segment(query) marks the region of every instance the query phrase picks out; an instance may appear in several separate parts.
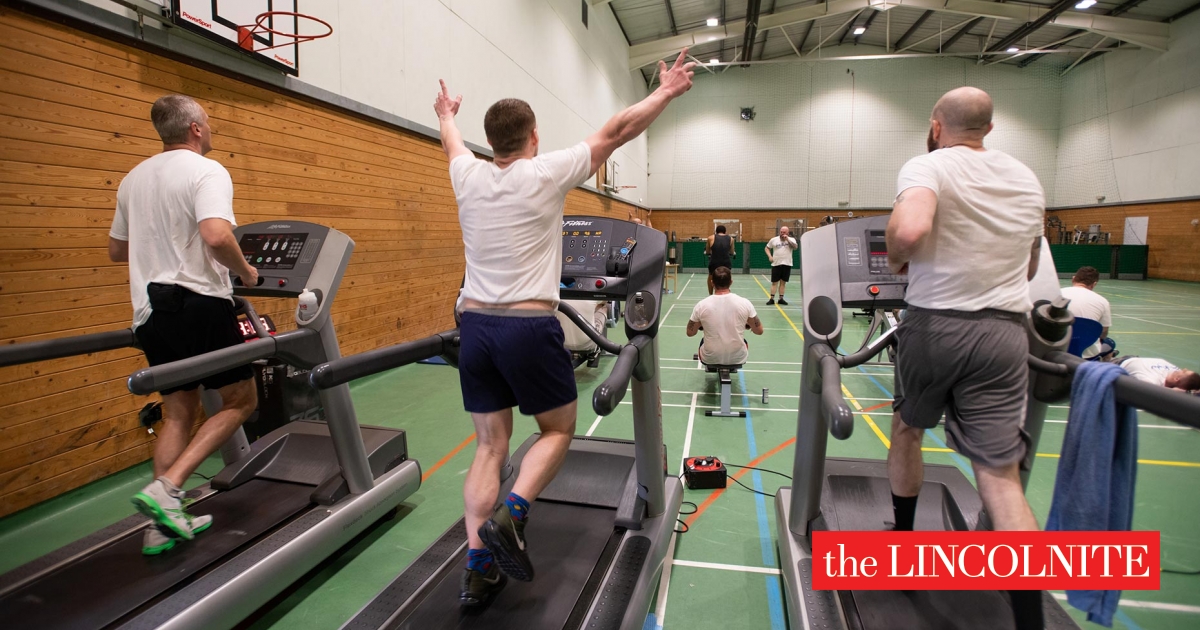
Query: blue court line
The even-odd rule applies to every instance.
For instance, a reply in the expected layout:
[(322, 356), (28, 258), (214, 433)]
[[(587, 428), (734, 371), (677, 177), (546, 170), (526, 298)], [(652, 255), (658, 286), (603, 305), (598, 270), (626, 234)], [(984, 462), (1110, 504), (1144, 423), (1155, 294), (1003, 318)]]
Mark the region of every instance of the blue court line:
[(1130, 630), (1142, 630), (1142, 628), (1135, 622), (1122, 610), (1118, 608), (1114, 616), (1114, 618), (1122, 623)]
[[(973, 473), (973, 469), (969, 462), (956, 452), (948, 453), (954, 461), (958, 468), (974, 483), (975, 477)], [(884, 393), (887, 398), (894, 398), (893, 393), (876, 379), (875, 376), (868, 372), (861, 366), (857, 366), (858, 371), (868, 376), (869, 381), (875, 384), (878, 389)], [(930, 429), (926, 429), (926, 434), (941, 448), (949, 448), (945, 442), (940, 438)]]
[[(754, 495), (755, 499), (763, 567), (776, 567), (776, 557), (775, 548), (771, 535), (764, 496), (761, 475), (758, 470), (751, 470), (753, 487), (758, 492)], [(785, 630), (781, 589), (778, 576), (764, 575), (772, 630)], [(744, 373), (738, 371), (743, 407), (747, 408), (745, 422), (749, 455), (751, 460), (758, 457), (749, 398), (746, 392)]]

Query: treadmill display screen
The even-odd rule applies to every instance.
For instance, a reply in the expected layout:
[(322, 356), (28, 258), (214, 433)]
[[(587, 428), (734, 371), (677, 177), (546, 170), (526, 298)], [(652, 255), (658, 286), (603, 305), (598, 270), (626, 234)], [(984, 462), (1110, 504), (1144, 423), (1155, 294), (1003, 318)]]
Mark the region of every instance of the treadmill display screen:
[(869, 254), (869, 270), (872, 275), (891, 275), (888, 265), (888, 250), (886, 240), (886, 234), (884, 231), (873, 230), (868, 231), (867, 238)]
[(611, 242), (612, 222), (604, 220), (577, 220), (569, 217), (563, 220), (562, 237), (562, 268), (564, 274), (572, 274), (605, 275), (606, 261), (609, 255), (609, 246)]
[(241, 250), (246, 261), (256, 268), (262, 270), (293, 269), (298, 261), (303, 247), (308, 237), (308, 233), (272, 234), (260, 234), (244, 234), (239, 243)]

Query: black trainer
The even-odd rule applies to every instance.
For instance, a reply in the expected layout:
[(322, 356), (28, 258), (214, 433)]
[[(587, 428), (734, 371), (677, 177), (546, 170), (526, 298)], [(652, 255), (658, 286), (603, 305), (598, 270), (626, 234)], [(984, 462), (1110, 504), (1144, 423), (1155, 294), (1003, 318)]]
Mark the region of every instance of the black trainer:
[(480, 527), (478, 534), (488, 549), (492, 552), (496, 564), (507, 576), (520, 581), (531, 581), (534, 576), (534, 570), (526, 550), (526, 544), (523, 533), (527, 521), (514, 519), (506, 505), (502, 503), (493, 516)]
[(778, 299), (777, 303), (780, 305), (789, 305), (789, 304), (782, 296)]
[(497, 564), (493, 562), (486, 573), (470, 569), (465, 569), (460, 594), (460, 602), (463, 606), (472, 607), (487, 603), (491, 598), (505, 586), (507, 580), (504, 574), (500, 572)]
[(776, 303), (773, 297), (773, 295), (766, 303), (766, 305), (773, 305)]

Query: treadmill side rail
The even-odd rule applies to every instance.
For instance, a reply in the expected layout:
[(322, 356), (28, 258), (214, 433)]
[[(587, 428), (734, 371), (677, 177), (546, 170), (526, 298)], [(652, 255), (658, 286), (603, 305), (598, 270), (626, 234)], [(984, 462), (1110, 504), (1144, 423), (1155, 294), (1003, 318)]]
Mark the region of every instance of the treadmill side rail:
[(257, 549), (268, 553), (250, 566), (237, 566), (234, 575), (222, 575), (218, 569), (153, 606), (140, 616), (120, 627), (129, 629), (156, 628), (167, 630), (231, 628), (356, 536), (417, 490), (420, 485), (420, 468), (414, 460), (404, 462), (378, 480), (375, 486), (352, 501), (329, 507), (316, 507), (309, 515), (321, 514), (319, 518), (302, 517), (253, 546), (245, 553), (253, 557)]

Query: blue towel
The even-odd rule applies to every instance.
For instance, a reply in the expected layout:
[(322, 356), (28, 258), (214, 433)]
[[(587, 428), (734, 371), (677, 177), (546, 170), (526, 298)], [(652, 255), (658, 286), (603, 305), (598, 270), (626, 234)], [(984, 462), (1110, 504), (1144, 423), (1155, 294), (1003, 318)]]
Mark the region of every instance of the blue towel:
[[(1046, 531), (1129, 531), (1132, 526), (1137, 460), (1137, 443), (1138, 431), (1136, 409), (1115, 402), (1114, 380), (1127, 373), (1115, 363), (1087, 362), (1079, 365), (1073, 379), (1069, 417), (1061, 453), (1051, 508), (1046, 527)], [(1067, 591), (1068, 603), (1088, 614), (1089, 621), (1111, 628), (1121, 591)]]

